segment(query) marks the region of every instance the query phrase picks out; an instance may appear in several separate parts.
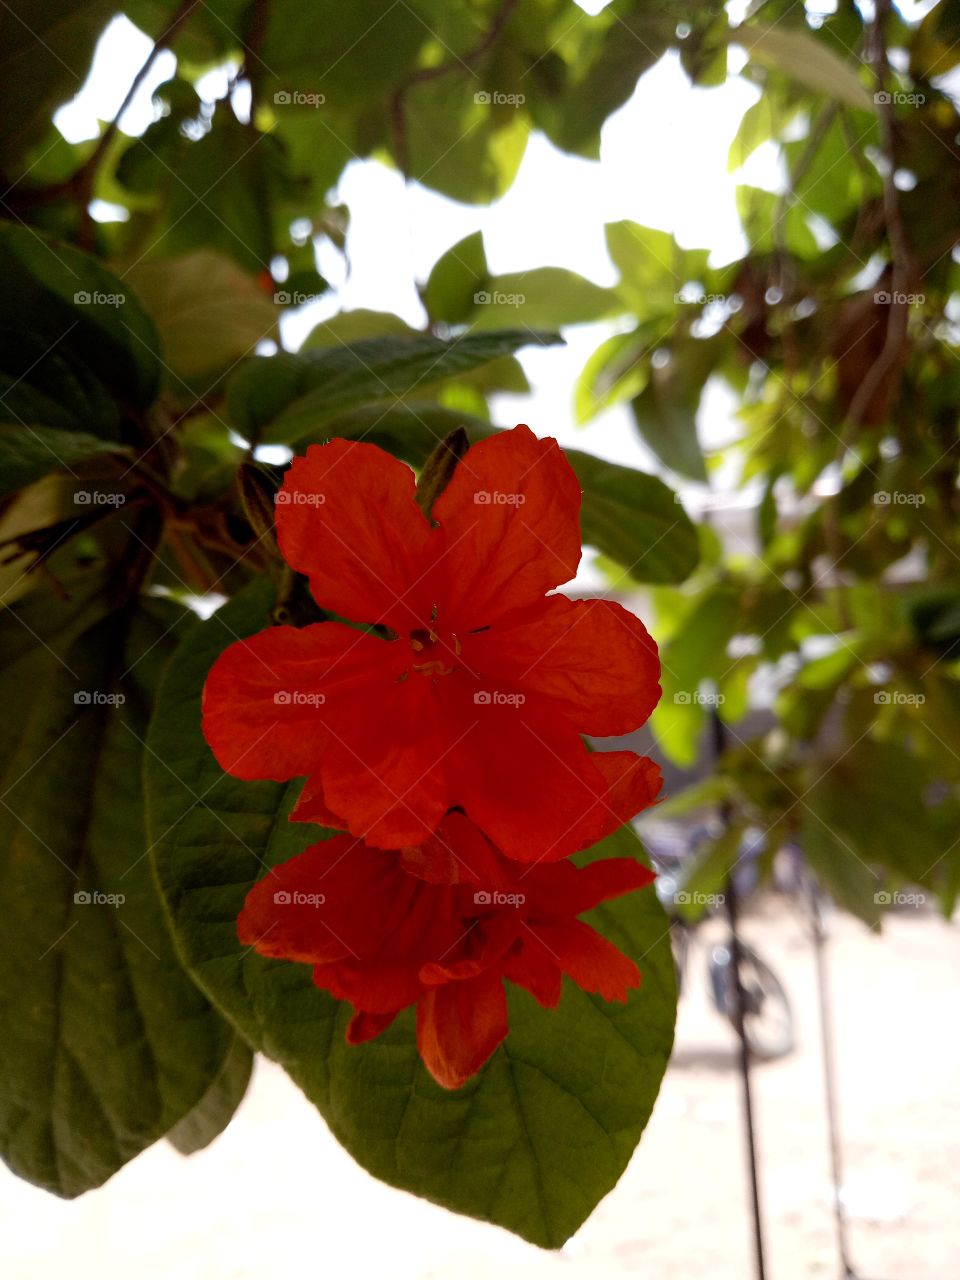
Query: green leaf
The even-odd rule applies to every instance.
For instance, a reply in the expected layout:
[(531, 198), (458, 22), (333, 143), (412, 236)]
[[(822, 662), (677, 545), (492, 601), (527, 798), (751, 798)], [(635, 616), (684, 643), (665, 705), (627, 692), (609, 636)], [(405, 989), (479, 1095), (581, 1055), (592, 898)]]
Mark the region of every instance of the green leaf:
[(246, 1093), (253, 1068), (253, 1056), (249, 1048), (236, 1036), (219, 1072), (198, 1104), (171, 1129), (166, 1137), (181, 1154), (190, 1155), (208, 1146), (229, 1124)]
[(406, 164), (410, 177), (459, 201), (487, 204), (504, 194), (515, 178), (527, 144), (530, 122), (523, 104), (487, 102), (475, 76), (452, 75), (415, 85), (405, 97)]
[(0, 153), (4, 158), (4, 171), (10, 157), (18, 156), (42, 134), (54, 109), (77, 94), (86, 79), (96, 42), (115, 8), (104, 0), (89, 0), (72, 6), (60, 0), (6, 0), (0, 8)]
[(610, 406), (640, 394), (649, 379), (649, 363), (647, 359), (652, 345), (642, 330), (611, 336), (595, 350), (584, 365), (575, 389), (574, 408), (578, 425), (582, 425)]
[(110, 453), (119, 454), (129, 453), (115, 444), (84, 433), (58, 430), (52, 428), (0, 423), (0, 497), (22, 490), (54, 470), (72, 470), (72, 465), (93, 456)]
[(257, 435), (264, 441), (295, 444), (310, 433), (314, 434), (344, 412), (364, 404), (415, 394), (436, 383), (465, 373), (529, 344), (549, 345), (563, 341), (557, 335), (514, 329), (490, 333), (467, 334), (449, 341), (426, 335), (404, 338), (385, 337), (363, 340), (350, 344), (250, 360), (233, 375), (228, 386), (228, 408), (239, 430)]
[(806, 28), (789, 28), (779, 25), (775, 26), (750, 25), (737, 27), (729, 32), (729, 41), (740, 46), (751, 56), (791, 77), (814, 92), (823, 94), (835, 101), (851, 107), (871, 112), (876, 110), (872, 97), (861, 82), (854, 66), (834, 52), (830, 47)]
[(432, 322), (441, 321), (451, 324), (465, 323), (475, 308), (475, 295), (486, 287), (489, 277), (482, 232), (478, 231), (464, 238), (445, 252), (437, 261), (432, 269), (423, 292), (423, 301)]
[(615, 292), (601, 287), (573, 271), (555, 267), (542, 267), (523, 272), (510, 273), (491, 277), (485, 287), (476, 292), (469, 320), (472, 331), (489, 330), (520, 323), (531, 327), (547, 329), (597, 320), (622, 313), (624, 305)]
[(8, 363), (12, 353), (30, 354), (64, 356), (83, 373), (90, 372), (106, 387), (115, 389), (119, 396), (141, 406), (149, 405), (157, 393), (161, 369), (156, 332), (129, 288), (96, 259), (72, 247), (42, 235), (22, 224), (0, 223), (0, 333), (4, 339), (3, 368), (17, 375), (29, 372), (31, 383), (42, 388), (36, 366), (23, 368)]
[(651, 718), (651, 727), (660, 746), (672, 761), (682, 766), (692, 765), (697, 758), (699, 741), (705, 723), (707, 702), (700, 692), (704, 681), (718, 681), (732, 664), (727, 656), (728, 645), (735, 632), (739, 617), (738, 593), (723, 585), (693, 599), (676, 632), (661, 649), (663, 695)]
[(576, 450), (564, 450), (583, 487), (581, 522), (584, 541), (625, 567), (634, 581), (650, 583), (679, 583), (686, 579), (696, 566), (699, 558), (699, 547), (695, 528), (674, 494), (658, 477), (607, 462)]
[[(450, 1093), (437, 1086), (419, 1062), (409, 1010), (379, 1039), (351, 1048), (343, 1040), (349, 1009), (313, 986), (308, 967), (264, 960), (236, 939), (235, 919), (250, 885), (269, 867), (296, 853), (322, 832), (284, 820), (299, 787), (242, 782), (221, 774), (200, 734), (200, 694), (207, 672), (224, 645), (263, 626), (270, 598), (269, 586), (261, 581), (236, 598), (181, 646), (167, 673), (149, 740), (152, 764), (147, 767), (148, 809), (157, 871), (182, 953), (196, 979), (251, 1042), (281, 1064), (325, 1116), (335, 1136), (367, 1170), (385, 1181), (456, 1210), (501, 1225), (542, 1246), (559, 1247), (621, 1176), (651, 1111), (670, 1049), (675, 1001), (673, 967), (665, 918), (652, 890), (598, 908), (592, 917), (599, 928), (643, 966), (643, 988), (624, 1005), (607, 1005), (567, 984), (558, 1011), (541, 1011), (525, 993), (510, 994), (511, 1035), (484, 1070), (461, 1090)], [(636, 838), (624, 830), (586, 856), (637, 852)], [(198, 807), (183, 777), (206, 799)]]
[(698, 438), (696, 417), (704, 383), (711, 370), (700, 357), (709, 354), (705, 344), (695, 341), (670, 353), (666, 363), (652, 368), (649, 382), (631, 403), (631, 412), (640, 435), (654, 453), (665, 465), (678, 474), (700, 482), (706, 482), (707, 474)]
[(62, 1196), (71, 1197), (100, 1184), (179, 1121), (203, 1097), (221, 1067), (231, 1041), (229, 1029), (187, 977), (176, 955), (146, 853), (141, 780), (142, 745), (154, 687), (185, 614), (167, 602), (150, 599), (104, 615), (100, 579), (72, 591), (68, 606), (47, 592), (30, 597), (0, 618), (0, 694), (12, 732), (0, 740), (0, 772), (5, 799), (0, 816), (0, 899), (4, 987), (0, 1002), (0, 1034), (4, 1047), (4, 1069), (0, 1085), (0, 1149), (13, 1172)]
[(200, 249), (175, 258), (146, 260), (132, 267), (126, 275), (161, 334), (166, 364), (174, 375), (174, 392), (181, 390), (181, 381), (212, 376), (250, 353), (260, 341), (275, 337), (279, 310), (272, 298), (264, 293), (255, 279), (235, 265), (231, 259), (211, 249)]

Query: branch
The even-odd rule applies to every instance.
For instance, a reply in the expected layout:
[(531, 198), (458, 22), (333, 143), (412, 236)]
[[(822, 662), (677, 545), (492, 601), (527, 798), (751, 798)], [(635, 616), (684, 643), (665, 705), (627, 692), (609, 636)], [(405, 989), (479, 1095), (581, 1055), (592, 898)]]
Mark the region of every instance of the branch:
[(50, 203), (65, 196), (73, 198), (80, 208), (81, 220), (78, 242), (81, 247), (89, 248), (92, 237), (88, 207), (99, 167), (119, 128), (119, 122), (148, 76), (158, 56), (173, 40), (196, 8), (202, 4), (204, 0), (182, 0), (181, 5), (158, 36), (150, 52), (134, 78), (114, 118), (110, 121), (87, 160), (66, 180), (57, 184), (26, 193), (10, 202), (16, 206), (25, 207)]
[(891, 263), (891, 303), (884, 345), (876, 360), (867, 372), (851, 402), (847, 414), (848, 432), (859, 425), (879, 387), (898, 362), (906, 341), (909, 306), (905, 299), (915, 271), (911, 249), (905, 233), (895, 181), (896, 163), (895, 135), (892, 96), (887, 90), (890, 69), (885, 38), (885, 25), (891, 10), (891, 0), (876, 0), (874, 17), (870, 27), (871, 53), (876, 82), (882, 147), (886, 163), (883, 178), (883, 205)]
[(477, 43), (461, 56), (456, 56), (448, 62), (429, 67), (421, 68), (414, 72), (392, 95), (390, 109), (391, 128), (395, 157), (402, 174), (408, 178), (408, 156), (405, 117), (405, 97), (411, 89), (420, 84), (431, 82), (462, 70), (471, 70), (493, 47), (500, 38), (519, 0), (503, 0), (490, 26)]

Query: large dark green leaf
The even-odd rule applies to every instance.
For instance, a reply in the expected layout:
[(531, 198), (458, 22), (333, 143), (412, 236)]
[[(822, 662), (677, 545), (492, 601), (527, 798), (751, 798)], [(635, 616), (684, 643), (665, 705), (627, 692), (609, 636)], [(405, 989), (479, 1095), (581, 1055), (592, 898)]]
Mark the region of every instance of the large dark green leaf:
[[(313, 986), (308, 967), (264, 960), (236, 940), (235, 920), (247, 890), (265, 869), (291, 856), (324, 833), (285, 819), (299, 787), (237, 781), (221, 773), (200, 734), (200, 692), (210, 665), (225, 645), (264, 626), (271, 592), (261, 582), (216, 614), (181, 647), (165, 679), (151, 733), (147, 788), (156, 867), (182, 953), (195, 977), (250, 1042), (280, 1062), (322, 1112), (335, 1135), (363, 1166), (382, 1179), (459, 1211), (500, 1224), (543, 1246), (560, 1246), (619, 1179), (650, 1113), (670, 1049), (675, 999), (672, 962), (664, 916), (651, 890), (597, 910), (594, 922), (644, 968), (644, 986), (625, 1006), (607, 1004), (567, 985), (558, 1012), (541, 1011), (523, 992), (510, 996), (511, 1034), (484, 1070), (462, 1089), (451, 1094), (437, 1086), (419, 1062), (409, 1012), (377, 1040), (355, 1048), (343, 1042), (349, 1010)], [(622, 831), (594, 853), (636, 852), (636, 839)], [(194, 790), (205, 796), (204, 806), (195, 805)]]
[(209, 1145), (229, 1124), (246, 1094), (253, 1067), (253, 1056), (249, 1047), (236, 1036), (219, 1072), (197, 1105), (174, 1126), (167, 1135), (168, 1140), (181, 1154), (189, 1155)]
[(174, 949), (147, 855), (141, 784), (142, 748), (154, 687), (185, 615), (169, 603), (153, 600), (104, 614), (101, 596), (81, 584), (67, 605), (49, 593), (32, 596), (0, 618), (0, 692), (9, 729), (0, 742), (3, 801), (0, 816), (0, 905), (3, 914), (0, 1025), (4, 1064), (0, 1084), (0, 1142), (4, 1159), (21, 1177), (68, 1198), (100, 1184), (145, 1147), (163, 1135), (200, 1101), (218, 1074), (232, 1039), (230, 1031), (183, 971)]
[(524, 330), (505, 330), (497, 332), (465, 335), (449, 341), (427, 335), (373, 338), (336, 346), (254, 359), (243, 365), (231, 379), (228, 392), (230, 413), (239, 430), (263, 439), (293, 445), (356, 406), (410, 395), (446, 379), (456, 377), (529, 344), (547, 345), (563, 341), (556, 335)]
[[(15, 376), (28, 375), (31, 384), (45, 391), (44, 377), (50, 361), (66, 360), (77, 380), (89, 373), (120, 398), (145, 407), (156, 396), (161, 370), (157, 334), (128, 286), (93, 257), (59, 241), (41, 235), (25, 225), (2, 223), (0, 227), (0, 336), (3, 346), (1, 367)], [(99, 427), (98, 421), (85, 421), (87, 431)]]

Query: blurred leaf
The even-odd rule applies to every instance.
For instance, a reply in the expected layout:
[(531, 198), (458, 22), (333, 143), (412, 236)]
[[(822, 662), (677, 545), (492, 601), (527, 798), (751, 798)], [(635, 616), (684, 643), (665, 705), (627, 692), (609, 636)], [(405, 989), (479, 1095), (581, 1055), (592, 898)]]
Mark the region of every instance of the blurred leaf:
[(474, 294), (474, 305), (469, 318), (471, 331), (489, 330), (521, 323), (532, 328), (550, 328), (581, 323), (608, 317), (623, 312), (623, 305), (614, 292), (603, 288), (572, 271), (553, 267), (542, 268), (490, 277), (485, 288)]
[(0, 154), (6, 172), (11, 158), (20, 154), (45, 131), (53, 110), (76, 95), (86, 79), (96, 42), (115, 7), (104, 0), (85, 0), (77, 5), (60, 0), (5, 0), (0, 7)]
[(451, 324), (465, 323), (475, 309), (475, 294), (486, 288), (489, 277), (482, 232), (477, 231), (464, 238), (445, 252), (437, 261), (432, 269), (423, 293), (424, 303), (431, 321), (441, 321)]
[(144, 260), (125, 273), (160, 333), (166, 364), (175, 377), (174, 391), (181, 389), (179, 379), (190, 380), (215, 374), (249, 353), (262, 340), (276, 336), (278, 309), (255, 280), (222, 254), (205, 248), (175, 258)]
[(821, 93), (836, 101), (848, 106), (871, 112), (875, 111), (873, 99), (862, 83), (854, 66), (836, 54), (829, 45), (806, 28), (790, 28), (782, 26), (751, 25), (733, 28), (729, 34), (730, 42), (741, 46), (749, 55), (797, 80), (815, 93)]

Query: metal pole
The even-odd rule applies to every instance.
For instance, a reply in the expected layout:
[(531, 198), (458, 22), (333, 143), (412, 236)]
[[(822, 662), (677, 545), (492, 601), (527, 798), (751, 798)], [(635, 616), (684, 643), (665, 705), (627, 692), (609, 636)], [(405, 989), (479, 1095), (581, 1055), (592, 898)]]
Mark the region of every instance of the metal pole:
[[(750, 1053), (745, 1030), (743, 1013), (745, 1005), (742, 977), (742, 957), (738, 924), (738, 902), (733, 873), (727, 876), (726, 891), (726, 908), (730, 931), (730, 950), (733, 976), (734, 1022), (739, 1041), (739, 1061), (750, 1185), (755, 1267), (756, 1280), (766, 1280), (763, 1220), (761, 1207), (759, 1167), (752, 1092)], [(726, 730), (715, 706), (712, 710), (712, 721), (715, 761), (719, 761), (727, 747)], [(729, 822), (729, 806), (723, 805), (720, 809), (720, 815), (725, 827)]]
[(752, 1093), (750, 1053), (745, 1031), (743, 1012), (745, 1002), (741, 974), (741, 949), (738, 928), (738, 901), (732, 873), (727, 879), (726, 892), (726, 905), (730, 931), (730, 948), (732, 963), (734, 998), (734, 1022), (739, 1040), (739, 1062), (742, 1086), (742, 1096), (750, 1182), (754, 1251), (757, 1280), (766, 1280), (763, 1223), (761, 1204), (758, 1154)]
[(843, 1280), (857, 1280), (850, 1256), (848, 1244), (848, 1227), (842, 1199), (843, 1170), (836, 1082), (832, 1008), (826, 952), (826, 940), (817, 881), (810, 876), (810, 896), (818, 990), (818, 999), (823, 1079), (828, 1125), (834, 1214), (838, 1252), (842, 1269)]

